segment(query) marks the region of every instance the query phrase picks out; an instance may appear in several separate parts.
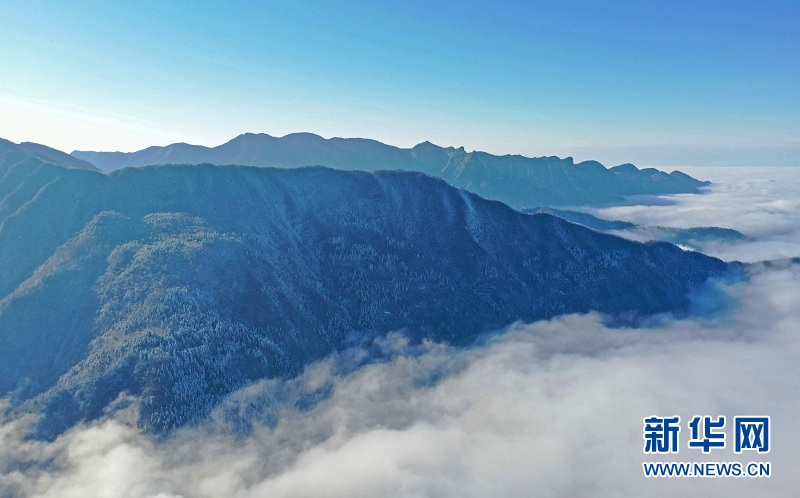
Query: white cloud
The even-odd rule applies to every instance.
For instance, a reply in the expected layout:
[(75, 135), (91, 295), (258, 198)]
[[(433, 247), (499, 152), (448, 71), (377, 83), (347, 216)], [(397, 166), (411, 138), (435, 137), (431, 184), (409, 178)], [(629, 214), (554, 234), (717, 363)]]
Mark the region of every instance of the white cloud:
[(644, 225), (657, 225), (683, 227), (702, 226), (718, 226), (736, 229), (755, 239), (749, 242), (731, 244), (722, 242), (705, 245), (704, 249), (709, 254), (727, 260), (752, 261), (800, 256), (800, 167), (770, 167), (754, 168), (722, 167), (694, 167), (680, 169), (698, 178), (713, 181), (706, 195), (685, 194), (658, 197), (671, 202), (658, 202), (648, 205), (618, 206), (591, 211), (604, 218), (625, 220)]

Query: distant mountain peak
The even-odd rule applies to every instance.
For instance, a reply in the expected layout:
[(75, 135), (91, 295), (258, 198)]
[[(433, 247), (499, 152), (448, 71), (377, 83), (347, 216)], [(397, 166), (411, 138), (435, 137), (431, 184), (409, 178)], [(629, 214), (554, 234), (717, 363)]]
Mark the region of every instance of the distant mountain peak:
[(638, 168), (634, 165), (630, 163), (625, 163), (609, 168), (613, 171), (618, 172), (635, 172), (639, 171), (639, 168)]
[(65, 168), (98, 171), (97, 167), (88, 161), (78, 158), (66, 153), (50, 147), (41, 144), (30, 142), (24, 142), (17, 144), (7, 140), (0, 138), (0, 154), (6, 154), (2, 161), (10, 161), (12, 155), (18, 162), (26, 159), (44, 164), (51, 164)]
[(425, 141), (417, 144), (412, 148), (414, 149), (435, 148), (440, 148), (438, 149), (442, 148), (438, 146), (429, 141)]
[(283, 136), (284, 137), (280, 137), (284, 139), (300, 138), (316, 140), (326, 140), (325, 138), (319, 135), (309, 132), (294, 132)]

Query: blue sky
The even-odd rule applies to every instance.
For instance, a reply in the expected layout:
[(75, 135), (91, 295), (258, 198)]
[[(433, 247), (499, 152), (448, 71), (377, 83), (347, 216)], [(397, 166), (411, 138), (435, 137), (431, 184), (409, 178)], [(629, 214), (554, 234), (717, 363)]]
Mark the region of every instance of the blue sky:
[(800, 163), (800, 2), (495, 1), (411, 2), (99, 2), (3, 2), (0, 28), (0, 137), (44, 143), (62, 149), (129, 150), (181, 141), (214, 146), (246, 131), (278, 135), (305, 130), (325, 136), (363, 136), (406, 147), (424, 140), (498, 153), (574, 155), (578, 159), (596, 158), (607, 163), (631, 161), (642, 165)]

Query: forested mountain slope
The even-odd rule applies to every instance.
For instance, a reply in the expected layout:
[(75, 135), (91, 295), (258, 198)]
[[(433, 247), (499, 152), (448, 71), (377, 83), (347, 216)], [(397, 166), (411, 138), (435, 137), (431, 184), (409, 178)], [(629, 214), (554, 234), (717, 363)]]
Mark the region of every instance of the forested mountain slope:
[(523, 214), (418, 172), (349, 172), (317, 167), (286, 169), (211, 166), (164, 166), (126, 169), (110, 174), (42, 165), (3, 164), (0, 168), (0, 381), (0, 396), (11, 395), (16, 407), (44, 410), (41, 435), (56, 435), (77, 421), (99, 416), (122, 392), (141, 397), (141, 424), (152, 432), (164, 432), (205, 415), (226, 395), (258, 378), (296, 375), (306, 364), (353, 344), (362, 344), (393, 330), (403, 330), (413, 342), (426, 338), (467, 346), (480, 334), (519, 320), (532, 321), (567, 313), (594, 310), (629, 319), (637, 315), (689, 309), (688, 293), (711, 277), (728, 275), (732, 265), (664, 243), (642, 244), (603, 234), (547, 214)]

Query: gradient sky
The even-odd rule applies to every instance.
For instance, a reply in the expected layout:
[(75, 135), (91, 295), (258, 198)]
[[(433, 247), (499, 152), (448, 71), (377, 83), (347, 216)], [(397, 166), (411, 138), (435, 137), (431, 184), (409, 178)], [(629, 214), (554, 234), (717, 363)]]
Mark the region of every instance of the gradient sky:
[(245, 131), (280, 135), (307, 130), (325, 136), (363, 136), (405, 147), (423, 141), (502, 153), (574, 155), (577, 159), (595, 158), (609, 164), (631, 161), (641, 165), (800, 164), (800, 2), (606, 1), (405, 2), (331, 1), (275, 2), (219, 2), (5, 1), (0, 7), (0, 136), (16, 142), (35, 141), (64, 150), (129, 150), (181, 141), (216, 146)]

